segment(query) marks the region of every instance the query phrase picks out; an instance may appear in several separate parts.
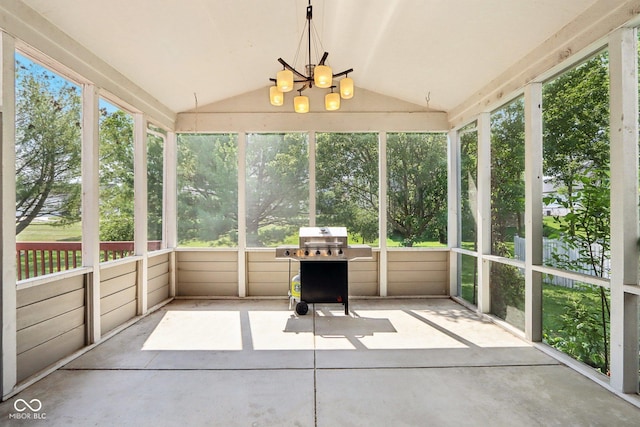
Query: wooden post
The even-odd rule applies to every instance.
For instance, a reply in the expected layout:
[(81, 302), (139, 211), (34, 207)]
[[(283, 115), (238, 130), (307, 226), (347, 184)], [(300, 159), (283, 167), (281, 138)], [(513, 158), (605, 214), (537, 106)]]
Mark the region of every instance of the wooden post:
[[(447, 205), (448, 211), (448, 220), (447, 224), (448, 244), (449, 249), (460, 246), (460, 225), (459, 221), (460, 203), (460, 199), (459, 154), (459, 133), (455, 130), (448, 132), (448, 201)], [(459, 266), (458, 260), (459, 254), (450, 250), (449, 255), (449, 295), (454, 296), (460, 296), (458, 290), (458, 270)]]
[(542, 83), (530, 83), (525, 89), (524, 105), (525, 109), (525, 239), (526, 243), (525, 256), (525, 335), (528, 340), (538, 342), (542, 340), (542, 276), (540, 272), (533, 270), (533, 266), (542, 265), (542, 198), (543, 174), (542, 165), (543, 157), (542, 124)]
[(82, 260), (83, 266), (90, 267), (94, 270), (87, 275), (85, 283), (87, 295), (87, 342), (91, 344), (99, 341), (101, 337), (100, 280), (100, 261), (99, 212), (99, 96), (97, 86), (86, 83), (83, 87), (82, 114), (82, 209)]
[(387, 179), (388, 175), (387, 168), (387, 132), (379, 132), (379, 194), (378, 198), (379, 202), (379, 239), (380, 243), (379, 264), (379, 295), (384, 297), (388, 295), (388, 256), (386, 239), (387, 235), (387, 207), (386, 203), (387, 197)]
[(148, 221), (147, 158), (147, 120), (141, 112), (134, 114), (134, 222), (135, 226), (134, 233), (134, 248), (135, 254), (142, 257), (137, 266), (138, 277), (137, 290), (137, 315), (145, 315), (147, 311), (148, 269), (148, 231), (147, 227)]
[(478, 274), (478, 299), (477, 304), (479, 312), (486, 313), (490, 313), (490, 295), (489, 276), (490, 262), (483, 257), (491, 253), (491, 144), (490, 113), (481, 113), (478, 118), (478, 159), (477, 166), (478, 196), (477, 214)]
[(247, 297), (247, 290), (246, 257), (247, 259), (246, 250), (246, 156), (247, 136), (245, 132), (239, 132), (237, 141), (238, 147), (238, 214), (238, 254), (237, 258), (238, 280), (238, 293), (239, 297)]
[(638, 391), (638, 296), (624, 291), (625, 285), (638, 285), (638, 279), (638, 121), (638, 95), (637, 40), (636, 30), (632, 28), (622, 28), (612, 33), (609, 40), (610, 76), (610, 122), (611, 156), (610, 162), (611, 178), (610, 206), (611, 218), (611, 266), (610, 287), (611, 309), (611, 356), (610, 361), (611, 385), (615, 390), (625, 393), (634, 393)]

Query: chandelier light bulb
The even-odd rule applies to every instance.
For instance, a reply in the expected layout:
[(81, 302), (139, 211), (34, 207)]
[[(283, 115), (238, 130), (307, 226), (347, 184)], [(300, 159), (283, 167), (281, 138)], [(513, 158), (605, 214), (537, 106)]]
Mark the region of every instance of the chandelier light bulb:
[(271, 86), (269, 92), (271, 105), (276, 106), (282, 106), (284, 102), (284, 96), (283, 92), (280, 91), (277, 86)]
[(323, 65), (317, 65), (314, 70), (314, 82), (317, 87), (322, 88), (328, 88), (332, 86), (332, 76), (333, 78), (332, 70), (329, 66)]
[(354, 84), (353, 79), (349, 78), (350, 77), (346, 77), (341, 80), (340, 81), (340, 94), (341, 98), (346, 99), (351, 99), (354, 95)]
[(295, 112), (300, 113), (307, 113), (309, 110), (309, 99), (308, 97), (303, 95), (299, 95), (294, 98), (294, 106)]
[(339, 109), (340, 107), (340, 95), (337, 93), (332, 92), (325, 95), (325, 109), (328, 111), (334, 111)]
[(293, 76), (293, 72), (287, 69), (285, 69), (278, 72), (276, 78), (277, 82), (277, 86), (280, 91), (284, 93), (293, 90), (294, 80)]

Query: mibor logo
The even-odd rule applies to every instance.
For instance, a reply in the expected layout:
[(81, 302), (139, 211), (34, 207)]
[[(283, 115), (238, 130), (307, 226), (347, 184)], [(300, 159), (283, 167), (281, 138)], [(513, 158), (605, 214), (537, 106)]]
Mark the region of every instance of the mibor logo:
[(9, 414), (9, 419), (25, 419), (42, 420), (46, 419), (46, 413), (40, 412), (43, 407), (42, 402), (38, 399), (35, 398), (28, 401), (24, 399), (18, 399), (14, 401), (14, 408), (16, 412)]

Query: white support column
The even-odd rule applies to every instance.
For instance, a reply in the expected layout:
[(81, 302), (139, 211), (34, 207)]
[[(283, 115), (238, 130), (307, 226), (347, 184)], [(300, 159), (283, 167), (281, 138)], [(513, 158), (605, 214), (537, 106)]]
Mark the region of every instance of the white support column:
[(637, 248), (638, 232), (638, 98), (637, 37), (635, 29), (622, 28), (612, 33), (609, 40), (610, 78), (611, 202), (611, 274), (610, 278), (611, 316), (611, 387), (626, 394), (638, 392), (638, 296), (624, 293), (624, 285), (638, 285), (638, 252)]
[(99, 197), (99, 95), (97, 87), (91, 84), (84, 84), (83, 88), (82, 107), (82, 242), (82, 256), (83, 266), (90, 267), (94, 270), (87, 277), (86, 283), (87, 301), (87, 342), (90, 344), (98, 342), (101, 338), (100, 279)]
[(542, 340), (542, 274), (533, 270), (533, 266), (542, 264), (542, 204), (543, 170), (542, 103), (542, 83), (531, 83), (525, 87), (524, 107), (525, 111), (525, 239), (526, 243), (525, 258), (525, 335), (528, 340), (538, 342)]
[(315, 171), (316, 167), (316, 132), (310, 131), (308, 134), (308, 154), (309, 176), (309, 226), (313, 227), (316, 226), (316, 175)]
[(490, 262), (483, 257), (491, 253), (491, 140), (490, 117), (490, 113), (481, 113), (478, 118), (478, 160), (477, 164), (478, 198), (477, 212), (478, 266), (478, 310), (483, 313), (490, 313), (490, 289), (489, 276)]
[(147, 173), (147, 120), (141, 112), (134, 114), (134, 222), (135, 226), (134, 233), (134, 242), (135, 254), (143, 257), (138, 263), (138, 282), (137, 287), (138, 293), (137, 298), (138, 306), (137, 311), (138, 315), (144, 315), (147, 311), (148, 267), (148, 194), (147, 182), (148, 180)]
[[(177, 247), (177, 141), (175, 132), (168, 132), (164, 149), (164, 165), (165, 169), (164, 190), (164, 219), (163, 223), (165, 239), (167, 247), (174, 249)], [(169, 296), (173, 298), (176, 294), (176, 252), (174, 251), (169, 254)]]
[(379, 193), (378, 197), (379, 201), (379, 239), (380, 243), (379, 262), (379, 296), (388, 296), (388, 269), (387, 236), (387, 170), (387, 132), (379, 132)]
[(16, 201), (15, 186), (15, 48), (15, 40), (6, 33), (0, 32), (0, 159), (1, 163), (0, 180), (0, 193), (2, 208), (2, 221), (0, 225), (1, 254), (2, 264), (0, 268), (1, 276), (0, 311), (2, 324), (1, 335), (1, 347), (2, 363), (0, 367), (1, 382), (0, 396), (5, 396), (13, 390), (17, 380), (17, 336), (16, 303), (16, 266), (15, 205)]
[(238, 251), (238, 297), (247, 297), (246, 252), (246, 158), (247, 136), (245, 132), (240, 132), (238, 135), (238, 161)]
[[(459, 220), (460, 202), (459, 151), (459, 136), (457, 131), (453, 130), (448, 133), (448, 199), (447, 204), (448, 214), (447, 229), (449, 250), (454, 247), (459, 247), (460, 225)], [(449, 295), (454, 296), (458, 296), (458, 253), (449, 251)]]

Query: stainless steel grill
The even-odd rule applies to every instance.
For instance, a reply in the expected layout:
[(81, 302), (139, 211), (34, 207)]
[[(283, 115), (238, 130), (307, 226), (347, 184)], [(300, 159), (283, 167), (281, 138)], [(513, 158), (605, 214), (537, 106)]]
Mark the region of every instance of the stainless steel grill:
[(372, 258), (372, 252), (371, 247), (364, 245), (348, 245), (347, 227), (303, 227), (299, 229), (299, 246), (281, 246), (276, 248), (276, 258), (288, 258), (297, 260), (314, 261), (347, 260), (352, 260), (358, 258)]
[[(359, 258), (372, 258), (372, 252), (371, 247), (364, 245), (348, 245), (347, 227), (302, 227), (299, 231), (299, 246), (281, 246), (276, 248), (276, 258), (286, 258), (300, 261), (300, 289), (299, 300), (296, 305), (296, 313), (301, 314), (306, 314), (308, 310), (308, 303), (343, 303), (345, 308), (345, 315), (348, 315), (348, 266), (347, 261)], [(290, 293), (293, 302), (295, 298), (293, 288)]]

